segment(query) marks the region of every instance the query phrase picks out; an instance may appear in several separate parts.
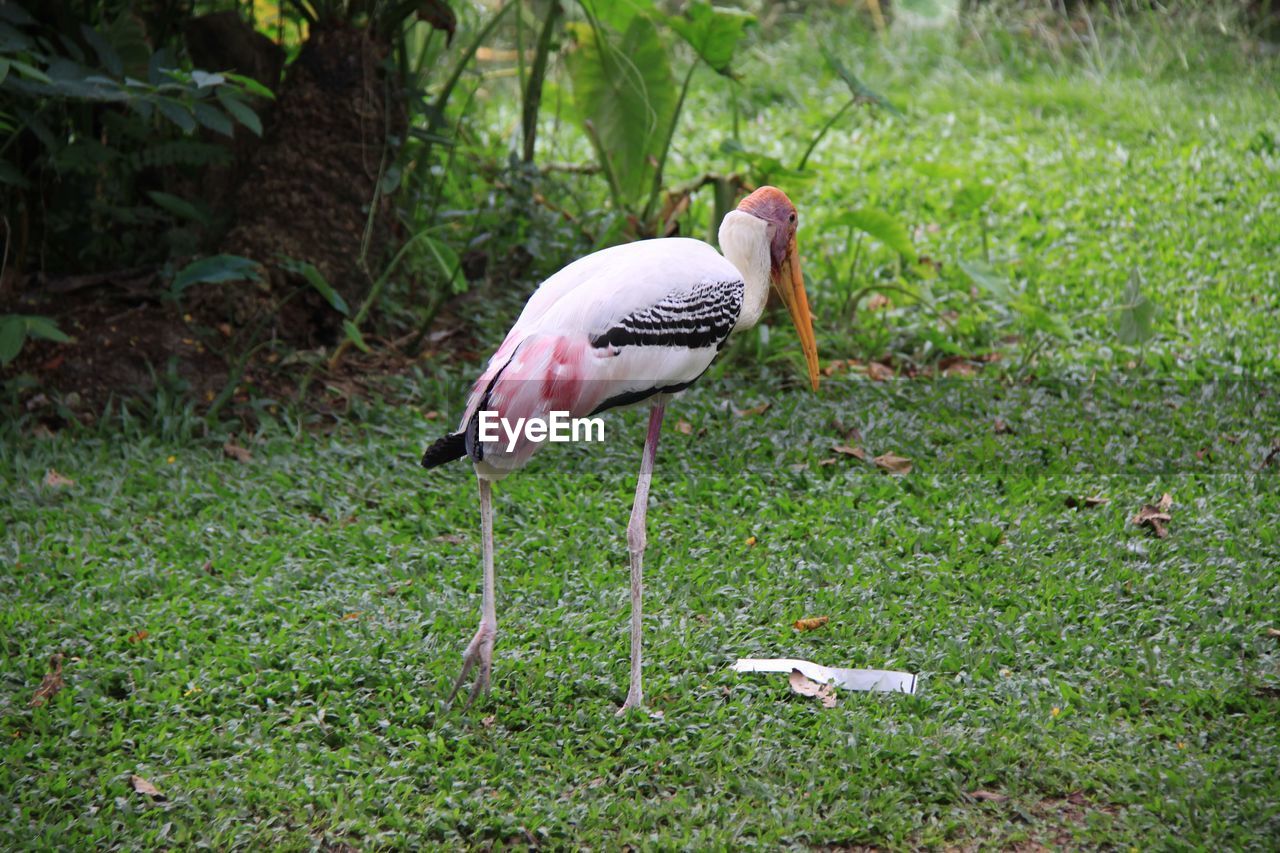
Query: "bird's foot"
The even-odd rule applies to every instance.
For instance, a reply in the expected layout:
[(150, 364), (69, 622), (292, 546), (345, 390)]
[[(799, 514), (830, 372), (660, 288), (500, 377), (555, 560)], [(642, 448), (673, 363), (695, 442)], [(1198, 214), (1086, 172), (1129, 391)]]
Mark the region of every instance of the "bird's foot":
[(643, 692), (633, 687), (629, 691), (626, 699), (623, 705), (617, 710), (616, 715), (621, 716), (633, 709), (641, 709), (643, 706)]
[(482, 690), (487, 696), (490, 690), (493, 650), (496, 633), (496, 627), (482, 621), (474, 636), (463, 655), (463, 667), (444, 706), (446, 713), (452, 706), (453, 702), (472, 669), (478, 667), (476, 674), (463, 709), (469, 708)]

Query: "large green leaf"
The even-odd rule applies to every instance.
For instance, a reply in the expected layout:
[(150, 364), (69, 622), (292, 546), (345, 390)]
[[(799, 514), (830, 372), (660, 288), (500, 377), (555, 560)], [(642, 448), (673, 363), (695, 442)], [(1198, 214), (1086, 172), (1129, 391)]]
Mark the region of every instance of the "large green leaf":
[(989, 265), (981, 261), (960, 260), (958, 265), (972, 283), (980, 289), (1004, 304), (1012, 303), (1014, 295), (1007, 277), (1000, 274)]
[(952, 209), (956, 216), (963, 218), (971, 215), (981, 210), (996, 194), (996, 188), (992, 185), (980, 183), (964, 184), (956, 193), (952, 202)]
[(870, 88), (850, 70), (844, 64), (835, 54), (823, 47), (822, 52), (829, 66), (843, 81), (855, 99), (862, 102), (871, 103), (897, 116), (902, 116), (902, 112), (884, 97)]
[(21, 315), (10, 315), (0, 316), (0, 365), (6, 365), (14, 359), (21, 350), (26, 338), (27, 330), (26, 318)]
[(243, 87), (247, 92), (274, 101), (275, 97), (271, 90), (262, 84), (250, 77), (229, 72), (225, 74), (226, 78)]
[(262, 137), (263, 127), (260, 118), (252, 108), (239, 99), (226, 87), (220, 87), (217, 91), (217, 97), (224, 109), (238, 121), (256, 135)]
[(914, 260), (917, 256), (907, 228), (900, 220), (887, 212), (877, 208), (862, 208), (844, 212), (828, 223), (829, 226), (842, 227), (851, 226), (867, 234), (908, 259)]
[(610, 35), (606, 30), (581, 24), (570, 27), (579, 42), (567, 59), (578, 118), (594, 144), (618, 204), (631, 209), (651, 191), (655, 166), (662, 155), (666, 134), (676, 107), (677, 93), (666, 50), (653, 23), (643, 16), (634, 16), (621, 39)]
[(619, 33), (625, 32), (635, 16), (645, 16), (651, 18), (660, 17), (660, 13), (656, 10), (653, 0), (580, 0), (580, 3), (592, 18)]
[(319, 270), (312, 263), (304, 262), (299, 267), (301, 272), (308, 283), (327, 300), (333, 308), (345, 316), (350, 316), (350, 309), (342, 295), (337, 292)]
[(368, 353), (371, 351), (358, 326), (351, 320), (348, 319), (343, 321), (343, 328), (347, 339), (355, 346), (363, 352)]
[(70, 337), (63, 332), (51, 318), (38, 315), (25, 317), (27, 331), (30, 336), (59, 343), (67, 343), (71, 341)]
[(187, 107), (177, 100), (165, 97), (157, 97), (155, 102), (157, 107), (162, 115), (186, 133), (192, 133), (196, 128), (196, 121)]
[(246, 280), (259, 282), (258, 264), (249, 258), (235, 255), (221, 254), (193, 261), (175, 275), (171, 288), (174, 294), (179, 294), (192, 285), (200, 283), (214, 283)]
[(196, 118), (202, 126), (228, 137), (233, 136), (233, 126), (230, 119), (221, 111), (209, 104), (197, 100), (192, 106)]
[(148, 191), (148, 195), (155, 204), (174, 216), (199, 223), (207, 226), (210, 221), (209, 215), (190, 202), (177, 196), (159, 191)]
[(710, 3), (697, 0), (686, 9), (684, 16), (674, 16), (667, 21), (672, 29), (686, 41), (711, 68), (726, 76), (730, 74), (730, 64), (747, 27), (755, 22), (755, 16), (741, 10), (713, 7)]
[(424, 244), (427, 250), (433, 257), (442, 275), (451, 285), (451, 289), (456, 293), (463, 293), (469, 288), (465, 275), (462, 271), (460, 258), (450, 245), (427, 235), (424, 239)]

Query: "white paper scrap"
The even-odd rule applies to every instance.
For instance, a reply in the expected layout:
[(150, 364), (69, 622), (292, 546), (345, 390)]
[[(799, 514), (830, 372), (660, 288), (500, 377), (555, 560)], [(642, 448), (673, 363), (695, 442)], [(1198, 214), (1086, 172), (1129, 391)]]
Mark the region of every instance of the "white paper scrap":
[(738, 672), (769, 672), (790, 673), (793, 669), (798, 670), (810, 679), (820, 683), (833, 683), (844, 689), (867, 692), (897, 692), (914, 695), (917, 683), (917, 676), (910, 673), (893, 671), (826, 667), (809, 661), (794, 659), (738, 659), (732, 668)]

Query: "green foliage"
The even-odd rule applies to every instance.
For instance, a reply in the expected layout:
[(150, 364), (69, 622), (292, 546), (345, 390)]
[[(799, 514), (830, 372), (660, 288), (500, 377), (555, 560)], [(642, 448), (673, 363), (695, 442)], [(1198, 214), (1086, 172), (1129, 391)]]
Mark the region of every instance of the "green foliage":
[(990, 265), (983, 262), (961, 259), (957, 264), (968, 280), (988, 296), (1004, 303), (1013, 302), (1013, 292), (1007, 278), (998, 274)]
[[(627, 685), (626, 520), (645, 412), (607, 413), (605, 443), (546, 447), (527, 469), (495, 486), (499, 630), (491, 694), (469, 713), (439, 713), (480, 612), (479, 526), (473, 473), (461, 462), (423, 475), (413, 452), (455, 421), (469, 369), (428, 363), (409, 388), (414, 404), (355, 402), (347, 418), (281, 411), (235, 439), (253, 458), (239, 463), (167, 392), (143, 408), (115, 409), (104, 426), (37, 439), (0, 424), (0, 563), (5, 610), (0, 675), (7, 687), (0, 846), (259, 849), (525, 846), (708, 849), (868, 847), (1267, 848), (1275, 836), (1275, 768), (1280, 762), (1275, 625), (1280, 469), (1259, 466), (1280, 422), (1280, 400), (1259, 384), (872, 382), (833, 378), (817, 397), (762, 379), (696, 386), (668, 408), (692, 430), (663, 432), (649, 513), (644, 639), (648, 715), (613, 716)], [(832, 709), (790, 695), (785, 678), (731, 672), (738, 656), (793, 656), (830, 664), (904, 669), (922, 675), (916, 697), (842, 693)], [(861, 427), (863, 448), (912, 458), (914, 472), (893, 478), (848, 456), (826, 465), (843, 427)], [(1134, 511), (1167, 490), (1175, 500), (1167, 540), (1129, 523)], [(44, 708), (26, 707), (54, 652), (65, 653), (65, 688)], [(130, 774), (146, 777), (168, 797), (157, 805), (129, 787)], [(832, 617), (820, 631), (796, 633), (790, 623), (811, 614)], [(725, 409), (769, 400), (768, 411), (738, 419)], [(1109, 504), (1072, 510), (1065, 500), (1101, 494)], [(76, 483), (59, 489), (42, 484), (51, 467)]]
[[(12, 190), (4, 194), (3, 214), (42, 241), (45, 256), (54, 255), (72, 270), (98, 264), (119, 266), (160, 259), (171, 244), (152, 235), (166, 230), (171, 214), (182, 224), (209, 224), (207, 212), (158, 186), (145, 170), (159, 166), (205, 166), (228, 158), (218, 146), (174, 136), (195, 134), (201, 127), (223, 137), (232, 135), (235, 122), (260, 135), (262, 124), (246, 98), (271, 94), (245, 77), (185, 68), (169, 46), (152, 49), (138, 17), (109, 3), (93, 6), (100, 20), (80, 22), (74, 31), (59, 32), (10, 2), (0, 7), (0, 93), (5, 98), (2, 115), (11, 135), (0, 149), (0, 182)], [(25, 267), (25, 256), (10, 261)]]
[(748, 27), (755, 23), (755, 16), (740, 10), (713, 6), (704, 0), (697, 0), (688, 5), (683, 15), (673, 15), (667, 19), (668, 25), (693, 48), (701, 60), (718, 73), (729, 76), (731, 63)]
[[(588, 22), (567, 24), (577, 46), (566, 55), (566, 67), (572, 82), (577, 119), (592, 144), (611, 193), (614, 207), (627, 217), (631, 234), (654, 235), (664, 226), (658, 204), (664, 188), (664, 172), (693, 76), (700, 62), (725, 76), (730, 76), (733, 57), (754, 17), (741, 11), (716, 8), (705, 2), (691, 3), (684, 15), (666, 16), (648, 3), (621, 4), (601, 14), (601, 7), (585, 3)], [(689, 66), (678, 89), (671, 68), (671, 48), (658, 25), (662, 23), (693, 49), (696, 58)]]
[(192, 285), (219, 283), (231, 281), (261, 281), (259, 263), (251, 259), (234, 255), (221, 254), (199, 259), (188, 264), (174, 274), (170, 287), (171, 296), (178, 297)]
[(647, 16), (635, 15), (619, 37), (598, 24), (578, 24), (570, 28), (578, 43), (565, 60), (571, 78), (578, 121), (592, 142), (618, 208), (629, 211), (643, 204), (649, 196), (674, 116), (678, 95), (665, 47), (655, 24)]
[(1154, 336), (1154, 323), (1157, 313), (1157, 306), (1143, 293), (1143, 278), (1141, 273), (1136, 267), (1129, 276), (1117, 317), (1117, 334), (1120, 341), (1127, 345), (1139, 345), (1144, 344)]
[(346, 339), (363, 352), (368, 353), (371, 351), (362, 334), (359, 327), (350, 319), (343, 319), (343, 325), (344, 333)]
[(44, 316), (32, 315), (4, 314), (0, 316), (0, 366), (6, 366), (18, 356), (28, 338), (37, 338), (60, 343), (70, 342), (71, 338), (61, 331), (52, 319)]
[(910, 261), (916, 260), (916, 253), (906, 226), (897, 218), (886, 211), (876, 208), (863, 208), (847, 211), (827, 221), (823, 225), (832, 228), (851, 227), (872, 237)]

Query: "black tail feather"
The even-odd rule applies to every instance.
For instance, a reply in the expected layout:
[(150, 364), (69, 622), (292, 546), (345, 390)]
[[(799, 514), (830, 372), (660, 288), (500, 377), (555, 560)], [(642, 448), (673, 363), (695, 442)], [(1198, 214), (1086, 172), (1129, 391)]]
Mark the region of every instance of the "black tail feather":
[(451, 433), (437, 440), (427, 448), (421, 460), (422, 467), (430, 469), (463, 457), (466, 453), (465, 440), (465, 433)]

